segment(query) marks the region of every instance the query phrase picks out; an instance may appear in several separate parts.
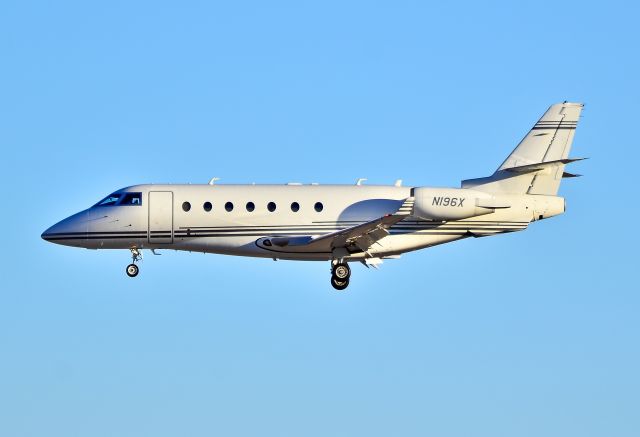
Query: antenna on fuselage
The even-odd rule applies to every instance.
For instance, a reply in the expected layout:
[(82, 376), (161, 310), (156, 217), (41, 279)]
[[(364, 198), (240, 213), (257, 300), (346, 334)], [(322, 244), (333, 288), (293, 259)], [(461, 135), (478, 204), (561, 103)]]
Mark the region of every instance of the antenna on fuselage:
[(215, 182), (221, 179), (222, 178), (217, 177), (213, 177), (213, 179), (212, 177), (208, 183), (210, 185), (215, 185)]
[(394, 184), (395, 187), (401, 187), (402, 185), (402, 181), (403, 183), (402, 179), (397, 179)]
[(358, 180), (357, 178), (356, 184), (357, 186), (361, 186), (363, 183), (363, 182), (367, 180), (367, 178), (359, 178)]

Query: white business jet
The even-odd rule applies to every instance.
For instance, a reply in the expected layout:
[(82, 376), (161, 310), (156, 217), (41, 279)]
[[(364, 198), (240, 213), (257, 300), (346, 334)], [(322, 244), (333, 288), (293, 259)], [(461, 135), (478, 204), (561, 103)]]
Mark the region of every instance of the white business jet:
[(392, 186), (365, 186), (360, 179), (355, 185), (288, 184), (284, 185), (219, 185), (213, 181), (202, 185), (137, 185), (118, 190), (88, 209), (66, 218), (45, 231), (41, 238), (58, 244), (91, 249), (129, 249), (133, 260), (126, 268), (127, 276), (136, 277), (142, 249), (169, 249), (290, 260), (322, 260), (331, 262), (331, 285), (340, 291), (348, 287), (351, 271), (348, 262), (357, 261), (375, 268), (383, 259), (397, 258), (403, 253), (471, 237), (481, 237), (523, 230), (532, 222), (562, 214), (565, 210), (565, 200), (557, 195), (561, 179), (578, 176), (565, 172), (565, 165), (577, 160), (568, 157), (583, 104), (563, 102), (551, 106), (515, 149), (491, 176), (463, 181), (460, 188), (404, 187), (399, 180)]

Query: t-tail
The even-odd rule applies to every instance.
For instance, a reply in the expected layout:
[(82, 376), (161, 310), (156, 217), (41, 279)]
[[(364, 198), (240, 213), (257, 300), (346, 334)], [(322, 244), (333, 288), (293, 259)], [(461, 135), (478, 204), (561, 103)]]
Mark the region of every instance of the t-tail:
[(565, 166), (570, 163), (581, 159), (569, 158), (569, 154), (583, 105), (579, 103), (562, 102), (551, 106), (544, 114), (497, 170), (490, 177), (466, 180), (462, 181), (462, 187), (490, 193), (546, 195), (556, 196), (560, 185), (563, 178), (579, 176), (565, 172)]

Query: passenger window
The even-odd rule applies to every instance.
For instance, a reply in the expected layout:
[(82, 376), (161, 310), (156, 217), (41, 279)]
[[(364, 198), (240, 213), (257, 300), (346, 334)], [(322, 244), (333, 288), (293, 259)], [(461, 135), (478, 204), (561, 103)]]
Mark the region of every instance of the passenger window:
[(136, 192), (134, 193), (126, 193), (120, 202), (119, 205), (130, 205), (141, 206), (142, 204), (142, 193)]
[(249, 202), (246, 204), (246, 208), (248, 212), (250, 212), (254, 211), (255, 207), (255, 206), (253, 202)]
[(122, 196), (122, 194), (117, 194), (115, 193), (108, 196), (97, 204), (95, 205), (98, 206), (111, 206), (115, 205)]
[(206, 212), (210, 212), (212, 210), (212, 206), (211, 202), (208, 202), (208, 201), (203, 204), (203, 208)]
[(225, 209), (227, 212), (231, 212), (233, 210), (234, 206), (232, 202), (227, 202), (225, 205)]
[(191, 204), (188, 202), (183, 202), (182, 207), (183, 211), (187, 212), (190, 211), (191, 207)]
[(323, 209), (323, 204), (320, 202), (316, 202), (314, 206), (315, 211), (317, 212), (321, 212)]
[(267, 206), (268, 211), (270, 212), (274, 212), (276, 209), (276, 204), (273, 202), (269, 202)]
[(291, 205), (291, 210), (294, 212), (298, 212), (300, 208), (300, 206), (298, 202), (293, 202)]

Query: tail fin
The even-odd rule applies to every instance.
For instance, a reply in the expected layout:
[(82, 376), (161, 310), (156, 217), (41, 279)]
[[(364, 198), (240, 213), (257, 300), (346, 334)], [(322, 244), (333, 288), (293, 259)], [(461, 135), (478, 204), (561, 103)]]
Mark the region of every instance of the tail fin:
[(565, 102), (552, 105), (496, 171), (489, 177), (462, 181), (462, 188), (472, 188), (482, 191), (498, 193), (508, 193), (556, 195), (563, 177), (571, 177), (575, 175), (563, 172), (565, 165), (573, 161), (568, 157), (583, 104)]

